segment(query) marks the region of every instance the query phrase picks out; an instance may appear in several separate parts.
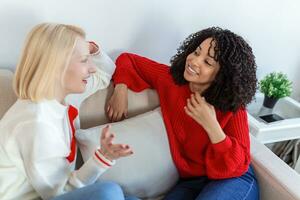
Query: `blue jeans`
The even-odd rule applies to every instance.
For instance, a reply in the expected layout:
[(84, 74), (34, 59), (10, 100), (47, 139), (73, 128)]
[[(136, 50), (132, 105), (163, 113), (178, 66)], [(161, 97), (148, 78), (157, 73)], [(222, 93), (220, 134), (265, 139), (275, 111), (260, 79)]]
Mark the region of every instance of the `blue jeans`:
[(77, 189), (74, 190), (59, 196), (55, 197), (51, 200), (100, 200), (138, 200), (138, 198), (132, 197), (124, 197), (123, 191), (119, 185), (113, 182), (96, 182), (96, 183)]
[(252, 167), (250, 164), (248, 171), (243, 175), (239, 177), (219, 180), (209, 180), (206, 176), (193, 178), (189, 179), (181, 179), (175, 186), (167, 195), (163, 200), (259, 200), (259, 189), (258, 184)]

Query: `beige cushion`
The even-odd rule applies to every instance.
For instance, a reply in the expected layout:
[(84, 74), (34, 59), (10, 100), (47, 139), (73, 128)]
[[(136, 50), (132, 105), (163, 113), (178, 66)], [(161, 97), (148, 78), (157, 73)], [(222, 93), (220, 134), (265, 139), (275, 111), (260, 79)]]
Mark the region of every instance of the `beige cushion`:
[(13, 90), (13, 84), (12, 86), (13, 78), (13, 74), (11, 71), (3, 69), (0, 69), (0, 120), (2, 117), (11, 106), (17, 99), (17, 98)]
[[(118, 159), (116, 165), (99, 177), (99, 180), (112, 180), (120, 184), (126, 193), (132, 195), (142, 198), (153, 198), (166, 193), (178, 180), (178, 174), (171, 157), (167, 135), (163, 120), (161, 115), (160, 108), (158, 108), (153, 111), (148, 112), (126, 120), (112, 124), (112, 132), (115, 133), (116, 137), (114, 141), (117, 143), (128, 144), (132, 147), (134, 154), (126, 158)], [(84, 161), (88, 160), (99, 146), (101, 131), (106, 125), (96, 127), (84, 130), (79, 130), (76, 132), (76, 136)]]

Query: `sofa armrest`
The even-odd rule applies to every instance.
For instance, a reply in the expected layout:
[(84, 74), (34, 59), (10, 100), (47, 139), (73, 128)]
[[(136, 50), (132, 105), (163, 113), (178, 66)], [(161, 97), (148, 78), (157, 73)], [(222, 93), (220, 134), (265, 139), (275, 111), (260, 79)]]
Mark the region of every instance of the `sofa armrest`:
[(259, 184), (261, 194), (260, 195), (262, 200), (298, 200), (300, 199), (300, 192), (299, 188), (300, 184), (300, 175), (280, 159), (274, 153), (252, 136), (251, 137), (251, 150), (252, 162)]

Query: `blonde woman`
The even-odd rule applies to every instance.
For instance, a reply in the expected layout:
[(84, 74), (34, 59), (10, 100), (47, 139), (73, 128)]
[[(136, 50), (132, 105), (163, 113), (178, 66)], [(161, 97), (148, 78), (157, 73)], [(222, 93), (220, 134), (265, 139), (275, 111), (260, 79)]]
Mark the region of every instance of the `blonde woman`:
[[(16, 70), (14, 84), (18, 99), (14, 105), (9, 109), (0, 122), (0, 199), (20, 199), (25, 200), (41, 198), (46, 199), (57, 199), (114, 200), (125, 199), (120, 187), (112, 182), (96, 182), (99, 176), (114, 165), (116, 158), (132, 155), (132, 150), (128, 145), (120, 144), (113, 144), (113, 135), (107, 127), (102, 130), (101, 143), (101, 148), (95, 150), (95, 154), (79, 169), (75, 171), (76, 150), (75, 129), (79, 126), (78, 109), (84, 99), (98, 90), (107, 87), (115, 68), (114, 62), (94, 43), (85, 41), (85, 32), (80, 28), (69, 25), (45, 23), (35, 26), (28, 35), (22, 55)], [(97, 67), (93, 64), (92, 57), (97, 65)]]

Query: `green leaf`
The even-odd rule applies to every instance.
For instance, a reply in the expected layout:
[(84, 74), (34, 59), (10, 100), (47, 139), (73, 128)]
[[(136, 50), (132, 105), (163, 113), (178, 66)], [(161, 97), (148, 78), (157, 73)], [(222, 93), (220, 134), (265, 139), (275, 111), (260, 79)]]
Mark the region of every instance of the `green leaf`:
[(286, 74), (284, 74), (281, 72), (272, 72), (264, 77), (263, 79), (259, 81), (259, 88), (261, 92), (270, 97), (276, 98), (280, 98), (288, 96), (290, 96), (290, 95), (292, 91), (292, 82), (288, 79)]

